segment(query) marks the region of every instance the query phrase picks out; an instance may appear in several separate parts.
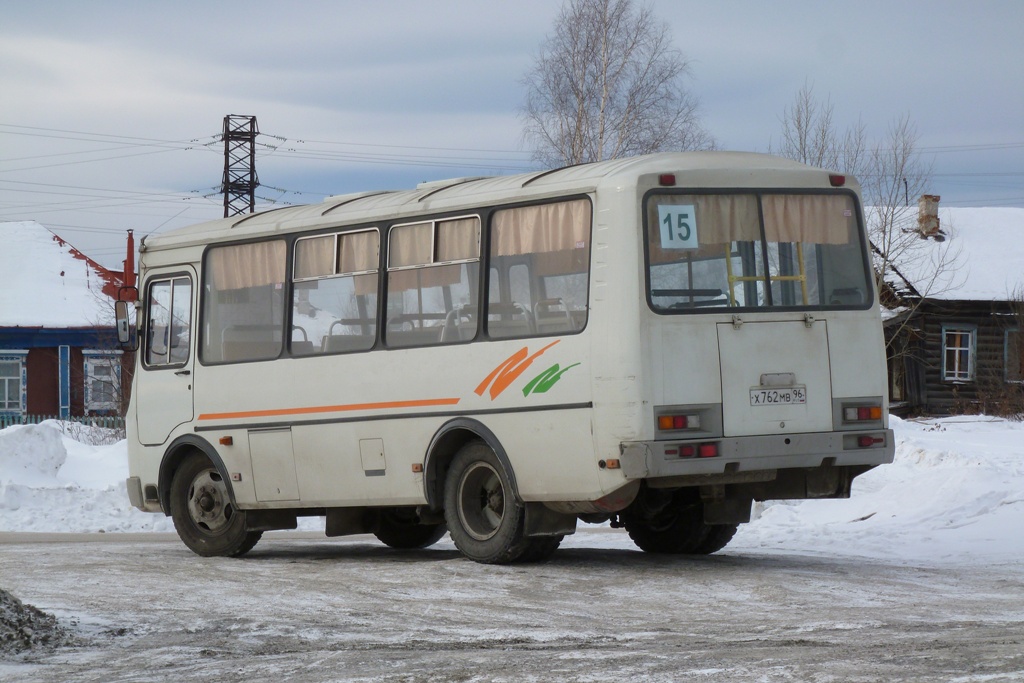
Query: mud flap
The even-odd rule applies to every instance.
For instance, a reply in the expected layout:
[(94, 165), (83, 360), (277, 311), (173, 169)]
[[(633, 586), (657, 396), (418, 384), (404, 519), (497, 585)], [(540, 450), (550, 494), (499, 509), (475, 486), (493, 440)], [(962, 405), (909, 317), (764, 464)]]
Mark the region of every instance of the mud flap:
[(538, 502), (525, 503), (525, 535), (529, 537), (545, 536), (568, 535), (574, 534), (576, 530), (576, 516), (557, 512)]

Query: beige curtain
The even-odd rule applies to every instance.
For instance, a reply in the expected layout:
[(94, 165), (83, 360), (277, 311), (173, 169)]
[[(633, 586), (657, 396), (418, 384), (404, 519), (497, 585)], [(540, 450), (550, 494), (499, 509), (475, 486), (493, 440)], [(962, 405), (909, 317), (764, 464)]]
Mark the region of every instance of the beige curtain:
[(851, 226), (853, 222), (853, 207), (849, 198), (842, 195), (780, 195), (765, 195), (762, 200), (766, 238), (770, 242), (801, 242), (807, 244), (845, 244), (850, 242)]
[(389, 268), (395, 268), (416, 265), (424, 265), (432, 263), (432, 223), (427, 222), (396, 227), (390, 231), (389, 244)]
[(372, 271), (377, 270), (379, 254), (379, 233), (375, 231), (364, 231), (366, 232), (348, 233), (340, 235), (339, 259), (340, 267), (339, 272), (343, 274)]
[(295, 260), (293, 278), (298, 279), (330, 275), (334, 273), (334, 234), (320, 237), (298, 240), (295, 245)]
[(522, 207), (495, 212), (492, 224), (492, 239), (491, 256), (508, 256), (589, 249), (591, 221), (591, 208), (589, 200), (582, 199), (566, 202)]
[[(752, 195), (723, 194), (719, 195), (674, 195), (655, 198), (648, 203), (648, 234), (651, 262), (657, 264), (677, 262), (688, 258), (701, 259), (724, 255), (724, 246), (733, 241), (760, 241), (760, 233), (756, 197)], [(694, 222), (699, 248), (695, 250), (661, 249), (661, 231), (658, 205), (694, 205)]]
[(462, 219), (437, 222), (437, 261), (441, 262), (474, 259), (479, 257), (479, 220), (476, 216)]
[(209, 275), (216, 289), (221, 290), (232, 290), (284, 283), (286, 260), (286, 249), (284, 241), (278, 240), (213, 248), (208, 252), (206, 264), (210, 271)]

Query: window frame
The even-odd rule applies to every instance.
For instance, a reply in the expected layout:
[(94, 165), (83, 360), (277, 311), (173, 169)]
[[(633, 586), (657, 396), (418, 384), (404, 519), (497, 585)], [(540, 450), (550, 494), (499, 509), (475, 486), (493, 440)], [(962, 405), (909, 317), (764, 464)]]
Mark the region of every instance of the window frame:
[[(866, 244), (866, 231), (860, 199), (854, 191), (848, 188), (726, 187), (705, 188), (685, 187), (656, 187), (643, 194), (639, 208), (642, 222), (644, 293), (649, 310), (658, 315), (706, 315), (760, 312), (804, 312), (842, 310), (868, 310), (874, 305), (876, 297), (872, 266)], [(752, 256), (757, 262), (758, 280), (749, 283), (755, 287), (765, 286), (769, 291), (774, 284), (783, 280), (769, 274), (768, 251), (770, 246), (796, 244), (791, 242), (769, 242), (766, 236), (763, 197), (775, 195), (844, 196), (850, 200), (856, 223), (861, 270), (864, 276), (865, 297), (862, 304), (838, 304), (822, 303), (810, 305), (714, 306), (672, 309), (656, 306), (652, 296), (652, 274), (651, 249), (652, 231), (660, 234), (660, 225), (650, 225), (648, 205), (654, 195), (750, 195), (755, 199), (759, 234)]]
[[(285, 235), (273, 235), (244, 241), (219, 242), (208, 245), (204, 250), (201, 260), (202, 268), (200, 279), (200, 295), (197, 303), (196, 324), (197, 331), (196, 340), (196, 358), (202, 366), (232, 365), (255, 362), (266, 362), (285, 357), (288, 336), (286, 328), (290, 323), (291, 263), (289, 256), (294, 240)], [(276, 355), (272, 356), (238, 359), (218, 360), (204, 358), (207, 341), (206, 336), (206, 316), (211, 284), (210, 254), (218, 249), (243, 247), (251, 245), (281, 243), (284, 249), (283, 272), (281, 285), (282, 297), (282, 314), (277, 329), (281, 336), (281, 343)]]
[[(471, 210), (462, 209), (451, 215), (426, 216), (389, 224), (385, 229), (386, 239), (384, 269), (382, 273), (383, 295), (378, 302), (378, 329), (385, 348), (394, 350), (443, 346), (471, 343), (480, 337), (480, 319), (484, 304), (481, 300), (482, 284), (486, 279), (484, 249), (485, 217), (494, 210), (481, 207)], [(438, 327), (438, 340), (425, 343), (395, 344), (389, 341), (389, 306), (391, 302), (391, 274), (466, 265), (477, 264), (476, 282), (470, 287), (471, 297), (475, 298), (475, 328), (472, 335), (464, 339), (446, 340), (442, 339), (444, 320)], [(463, 258), (442, 260), (438, 258), (439, 228), (441, 224), (461, 220), (474, 220), (476, 224), (476, 243), (475, 256)], [(423, 225), (430, 227), (430, 262), (404, 265), (391, 265), (394, 256), (393, 241), (397, 229)], [(461, 310), (459, 306), (454, 306), (448, 314)], [(402, 289), (402, 296), (408, 290)]]
[[(541, 200), (533, 200), (493, 206), (487, 211), (485, 255), (486, 279), (481, 283), (483, 290), (481, 298), (484, 303), (484, 310), (481, 316), (482, 332), (488, 341), (503, 341), (583, 334), (590, 323), (590, 295), (593, 282), (594, 237), (594, 197), (586, 193), (560, 196)], [(586, 246), (587, 251), (585, 269), (586, 287), (582, 294), (585, 316), (579, 329), (559, 331), (533, 331), (527, 334), (493, 335), (490, 329), (491, 308), (496, 304), (503, 306), (511, 302), (491, 301), (491, 286), (493, 275), (491, 271), (495, 269), (493, 249), (496, 215), (502, 212), (531, 207), (573, 203), (579, 201), (587, 202), (589, 213)], [(545, 278), (554, 276), (531, 272), (525, 260), (526, 255), (521, 255), (504, 274), (499, 272), (499, 286), (514, 289), (513, 268), (525, 268), (527, 279), (525, 283), (530, 290), (531, 301), (538, 298), (537, 288)], [(530, 252), (534, 254), (543, 252)]]
[[(342, 228), (335, 227), (327, 231), (297, 235), (291, 242), (289, 264), (290, 268), (286, 275), (288, 291), (287, 352), (292, 357), (303, 358), (367, 352), (377, 347), (380, 335), (382, 272), (381, 266), (382, 246), (382, 228), (378, 225), (361, 225)], [(311, 353), (296, 353), (293, 349), (294, 340), (292, 338), (295, 328), (296, 284), (346, 278), (354, 279), (366, 275), (376, 275), (376, 306), (372, 314), (374, 329), (374, 342), (365, 348), (318, 351)], [(332, 236), (333, 240), (332, 252), (334, 261), (332, 274), (301, 277), (294, 275), (297, 271), (297, 261), (300, 242)], [(377, 253), (373, 268), (342, 272), (342, 266), (339, 246), (340, 238), (349, 235), (355, 235), (374, 232), (377, 237), (376, 243)]]
[[(142, 367), (147, 370), (181, 369), (190, 363), (193, 343), (195, 335), (194, 284), (193, 279), (190, 273), (183, 271), (156, 275), (147, 280), (145, 287), (145, 302), (142, 329), (140, 350), (142, 358)], [(189, 307), (188, 323), (189, 335), (189, 345), (184, 359), (180, 361), (170, 362), (170, 345), (165, 352), (164, 356), (168, 362), (160, 363), (150, 362), (150, 346), (151, 342), (150, 329), (152, 318), (152, 288), (159, 283), (169, 283), (171, 292), (169, 315), (173, 316), (175, 280), (184, 280), (188, 283), (189, 289), (188, 303)]]
[[(977, 366), (977, 338), (978, 328), (977, 324), (955, 323), (943, 323), (941, 327), (941, 363), (942, 381), (946, 383), (959, 384), (967, 384), (975, 381)], [(967, 370), (962, 372), (957, 361), (957, 368), (951, 371), (947, 364), (948, 351), (967, 351)], [(966, 346), (948, 346), (946, 336), (951, 333), (967, 334), (968, 342)]]
[[(87, 414), (100, 413), (120, 412), (119, 398), (121, 391), (121, 362), (122, 352), (118, 350), (83, 349), (83, 356), (84, 408)], [(112, 396), (110, 401), (96, 401), (93, 395), (92, 382), (95, 366), (106, 365), (111, 369)]]
[[(18, 377), (4, 376), (2, 386), (2, 395), (4, 407), (0, 407), (0, 415), (11, 416), (18, 416), (26, 414), (27, 392), (27, 360), (28, 350), (20, 349), (3, 349), (0, 353), (0, 362), (18, 363)], [(8, 383), (12, 378), (18, 382), (18, 408), (11, 408), (6, 406), (7, 402), (6, 395)]]

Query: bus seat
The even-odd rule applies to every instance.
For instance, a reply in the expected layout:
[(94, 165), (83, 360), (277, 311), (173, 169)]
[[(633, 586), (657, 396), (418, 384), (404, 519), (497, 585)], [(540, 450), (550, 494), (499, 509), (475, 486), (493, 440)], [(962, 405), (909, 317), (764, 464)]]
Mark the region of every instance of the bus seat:
[(223, 332), (221, 347), (222, 355), (221, 360), (227, 362), (275, 358), (280, 355), (282, 348), (281, 333), (279, 329), (271, 326), (253, 325), (238, 325), (226, 328)]
[(539, 300), (534, 307), (534, 317), (537, 333), (567, 332), (575, 330), (575, 325), (570, 310), (563, 300), (559, 298)]
[(313, 342), (305, 340), (300, 341), (293, 341), (291, 344), (291, 351), (293, 355), (310, 355), (314, 353), (314, 347)]
[(535, 333), (534, 318), (528, 307), (516, 302), (510, 303), (493, 302), (488, 305), (488, 334), (492, 337), (502, 338), (509, 337), (521, 337), (530, 336)]
[(325, 353), (334, 353), (366, 350), (372, 347), (374, 343), (374, 337), (370, 335), (347, 335), (339, 334), (324, 336), (322, 343), (322, 351)]

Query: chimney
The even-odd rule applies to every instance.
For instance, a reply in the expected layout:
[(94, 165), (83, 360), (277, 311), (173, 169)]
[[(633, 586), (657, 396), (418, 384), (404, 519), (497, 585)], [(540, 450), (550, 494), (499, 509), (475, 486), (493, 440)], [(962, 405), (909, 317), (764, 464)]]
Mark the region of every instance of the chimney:
[[(133, 230), (128, 230), (126, 249), (126, 258), (124, 262), (123, 279), (123, 284), (125, 288), (134, 288), (136, 284), (135, 279), (135, 244)], [(126, 300), (134, 300), (135, 296), (131, 296)]]
[(940, 196), (936, 195), (922, 195), (919, 199), (918, 206), (919, 210), (917, 231), (918, 231), (922, 239), (934, 238), (937, 241), (945, 241), (945, 235), (940, 229), (940, 221), (938, 215), (938, 208)]

